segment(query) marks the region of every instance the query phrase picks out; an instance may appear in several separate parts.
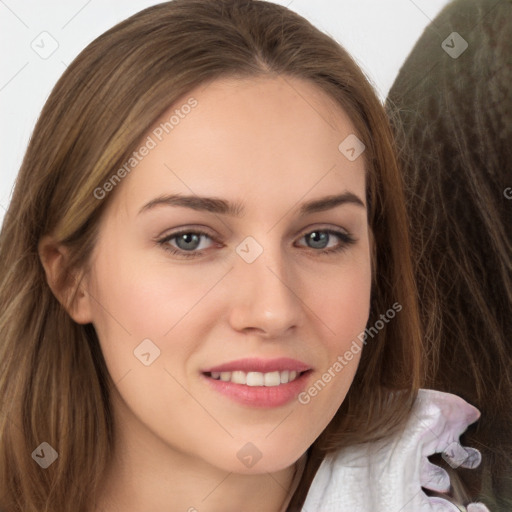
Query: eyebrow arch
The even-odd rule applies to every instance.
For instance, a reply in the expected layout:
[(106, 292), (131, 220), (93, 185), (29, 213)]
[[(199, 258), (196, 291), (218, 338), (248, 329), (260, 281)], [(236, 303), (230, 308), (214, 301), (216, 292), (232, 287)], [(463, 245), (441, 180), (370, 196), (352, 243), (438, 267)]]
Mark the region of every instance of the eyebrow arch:
[[(235, 217), (242, 217), (244, 213), (244, 206), (240, 203), (231, 203), (225, 200), (214, 197), (202, 197), (194, 195), (188, 195), (172, 194), (170, 195), (162, 195), (152, 200), (146, 204), (139, 210), (139, 214), (152, 209), (158, 206), (169, 206), (190, 208), (195, 210), (227, 215)], [(354, 204), (366, 208), (364, 202), (355, 194), (348, 191), (338, 195), (331, 195), (304, 203), (301, 207), (299, 211), (300, 216), (328, 210), (344, 204)]]

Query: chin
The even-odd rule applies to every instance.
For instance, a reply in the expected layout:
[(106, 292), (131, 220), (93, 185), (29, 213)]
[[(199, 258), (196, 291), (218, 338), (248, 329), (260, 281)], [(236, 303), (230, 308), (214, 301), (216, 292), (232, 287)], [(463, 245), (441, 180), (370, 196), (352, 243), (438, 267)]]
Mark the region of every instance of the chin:
[[(273, 473), (281, 471), (293, 465), (305, 452), (309, 447), (308, 443), (303, 443), (299, 446), (290, 446), (284, 439), (280, 438), (277, 442), (261, 441), (237, 443), (234, 449), (234, 457), (225, 457), (225, 452), (216, 462), (216, 466), (228, 472), (251, 475), (258, 474)], [(230, 451), (233, 449), (226, 449)]]

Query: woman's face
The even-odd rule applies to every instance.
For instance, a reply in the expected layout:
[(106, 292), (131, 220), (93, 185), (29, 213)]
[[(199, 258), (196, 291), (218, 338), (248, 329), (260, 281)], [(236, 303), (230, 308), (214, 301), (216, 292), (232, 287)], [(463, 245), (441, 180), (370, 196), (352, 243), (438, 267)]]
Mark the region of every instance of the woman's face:
[[(161, 455), (177, 453), (234, 473), (260, 473), (280, 470), (294, 463), (325, 428), (345, 398), (361, 356), (352, 343), (365, 328), (369, 314), (371, 275), (369, 233), (365, 200), (365, 170), (353, 126), (346, 114), (314, 85), (294, 78), (220, 79), (191, 92), (167, 112), (141, 143), (136, 165), (120, 182), (101, 222), (99, 236), (86, 282), (88, 317), (96, 329), (109, 372), (115, 384), (114, 407), (120, 436), (151, 446)], [(321, 202), (338, 195), (339, 201)]]

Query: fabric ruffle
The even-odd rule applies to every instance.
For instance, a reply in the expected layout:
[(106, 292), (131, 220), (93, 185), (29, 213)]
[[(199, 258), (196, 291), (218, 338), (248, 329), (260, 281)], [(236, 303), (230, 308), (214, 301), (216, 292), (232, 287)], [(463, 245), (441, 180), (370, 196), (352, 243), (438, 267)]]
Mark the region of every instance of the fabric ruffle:
[(444, 469), (430, 462), (427, 457), (439, 452), (451, 467), (475, 468), (481, 463), (481, 453), (476, 449), (462, 446), (459, 441), (460, 435), (481, 416), (478, 410), (456, 395), (433, 390), (421, 389), (405, 428), (399, 435), (383, 441), (348, 447), (326, 457), (315, 475), (302, 510), (304, 512), (460, 512), (490, 512), (482, 503), (473, 503), (466, 507), (458, 506), (441, 497), (427, 495), (424, 489), (446, 494), (450, 488), (449, 475)]

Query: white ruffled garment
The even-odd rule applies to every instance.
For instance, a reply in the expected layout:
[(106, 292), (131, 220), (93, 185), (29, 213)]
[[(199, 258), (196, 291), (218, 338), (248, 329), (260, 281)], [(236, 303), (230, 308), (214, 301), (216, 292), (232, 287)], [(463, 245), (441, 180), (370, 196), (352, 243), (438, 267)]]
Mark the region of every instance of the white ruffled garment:
[(301, 512), (461, 512), (490, 512), (482, 503), (472, 503), (465, 508), (455, 505), (446, 499), (427, 495), (422, 488), (446, 494), (450, 488), (450, 480), (446, 470), (429, 462), (428, 456), (438, 453), (453, 467), (475, 468), (481, 463), (481, 455), (478, 450), (460, 446), (459, 436), (480, 417), (480, 411), (456, 395), (433, 390), (421, 389), (404, 431), (395, 437), (381, 441), (348, 447), (331, 454), (323, 460), (311, 485)]

